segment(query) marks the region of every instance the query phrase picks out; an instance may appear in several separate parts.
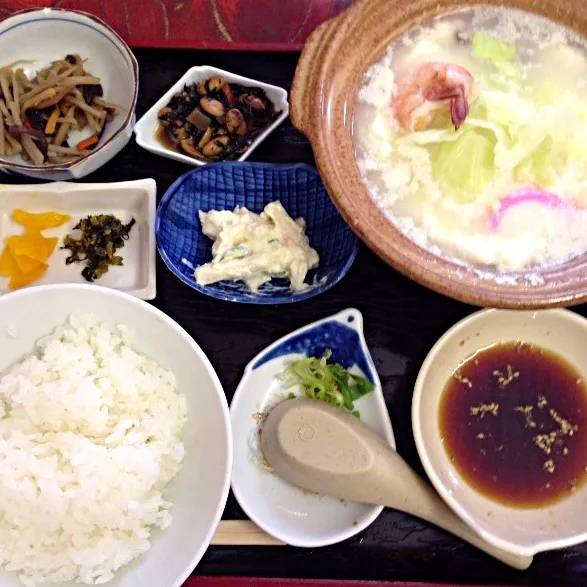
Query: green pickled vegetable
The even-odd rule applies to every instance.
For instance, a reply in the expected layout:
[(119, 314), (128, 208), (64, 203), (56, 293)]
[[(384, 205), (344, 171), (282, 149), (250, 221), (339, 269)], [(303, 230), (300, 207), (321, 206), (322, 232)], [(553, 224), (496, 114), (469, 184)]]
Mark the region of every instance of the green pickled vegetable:
[(80, 239), (68, 234), (64, 239), (61, 250), (68, 250), (70, 254), (65, 261), (66, 266), (75, 263), (84, 263), (85, 266), (81, 273), (87, 281), (92, 282), (98, 279), (104, 274), (108, 272), (110, 266), (123, 266), (123, 258), (115, 253), (124, 246), (130, 235), (130, 231), (136, 222), (134, 218), (125, 225), (117, 218), (109, 213), (83, 217), (72, 229), (81, 233)]
[(299, 385), (304, 389), (306, 397), (317, 400), (326, 402), (346, 409), (359, 418), (359, 412), (354, 409), (354, 402), (373, 390), (373, 385), (368, 379), (351, 373), (338, 363), (329, 363), (328, 360), (332, 354), (328, 349), (322, 358), (310, 357), (298, 360), (291, 364), (279, 377), (287, 388)]

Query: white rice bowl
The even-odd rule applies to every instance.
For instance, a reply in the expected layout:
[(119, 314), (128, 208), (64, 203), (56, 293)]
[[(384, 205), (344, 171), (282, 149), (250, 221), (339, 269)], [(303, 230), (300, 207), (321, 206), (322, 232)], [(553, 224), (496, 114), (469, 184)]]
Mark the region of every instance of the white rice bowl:
[(179, 326), (150, 305), (114, 290), (84, 285), (56, 285), (26, 289), (0, 298), (0, 559), (0, 585), (8, 587), (31, 584), (46, 578), (61, 586), (80, 585), (70, 580), (124, 587), (162, 586), (179, 587), (201, 558), (215, 530), (226, 501), (231, 463), (231, 443), (226, 400), (214, 371), (198, 346)]

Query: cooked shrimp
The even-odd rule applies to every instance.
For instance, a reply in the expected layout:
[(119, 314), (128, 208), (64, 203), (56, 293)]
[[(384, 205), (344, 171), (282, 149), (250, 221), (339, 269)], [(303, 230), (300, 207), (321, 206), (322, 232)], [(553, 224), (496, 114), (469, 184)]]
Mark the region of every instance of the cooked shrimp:
[(420, 65), (408, 75), (406, 80), (400, 80), (397, 91), (393, 98), (393, 105), (396, 119), (401, 129), (407, 132), (427, 129), (442, 110), (449, 106), (451, 118), (456, 130), (460, 127), (465, 120), (469, 112), (469, 105), (474, 93), (474, 78), (468, 70), (456, 64), (438, 61), (431, 61)]

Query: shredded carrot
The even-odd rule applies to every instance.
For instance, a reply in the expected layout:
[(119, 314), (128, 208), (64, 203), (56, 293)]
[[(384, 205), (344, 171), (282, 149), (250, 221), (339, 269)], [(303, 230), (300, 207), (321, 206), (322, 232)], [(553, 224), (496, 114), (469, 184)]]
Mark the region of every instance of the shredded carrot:
[(44, 131), (46, 135), (51, 135), (55, 132), (58, 119), (60, 116), (60, 111), (57, 106), (53, 111), (48, 120)]
[(99, 138), (96, 132), (94, 134), (87, 138), (81, 141), (76, 145), (76, 149), (79, 151), (84, 151), (98, 143)]
[(235, 104), (236, 100), (234, 96), (231, 88), (229, 84), (227, 82), (222, 88), (224, 92), (228, 102), (231, 106)]

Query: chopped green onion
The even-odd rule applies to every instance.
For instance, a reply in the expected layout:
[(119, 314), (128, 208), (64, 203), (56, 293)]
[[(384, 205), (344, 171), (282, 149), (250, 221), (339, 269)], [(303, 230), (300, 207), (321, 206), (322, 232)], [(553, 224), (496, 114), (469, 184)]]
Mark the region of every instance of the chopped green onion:
[(354, 401), (373, 390), (373, 385), (368, 379), (351, 373), (338, 363), (327, 363), (332, 354), (328, 349), (322, 358), (310, 357), (298, 360), (291, 364), (279, 377), (288, 388), (297, 385), (303, 386), (307, 398), (326, 402), (347, 409), (356, 417), (360, 417), (359, 411), (354, 410)]

